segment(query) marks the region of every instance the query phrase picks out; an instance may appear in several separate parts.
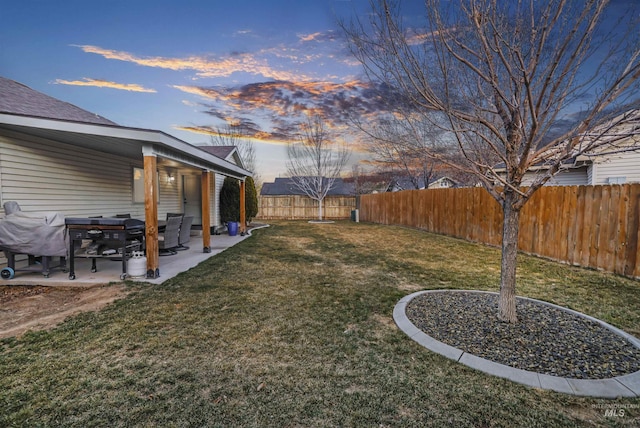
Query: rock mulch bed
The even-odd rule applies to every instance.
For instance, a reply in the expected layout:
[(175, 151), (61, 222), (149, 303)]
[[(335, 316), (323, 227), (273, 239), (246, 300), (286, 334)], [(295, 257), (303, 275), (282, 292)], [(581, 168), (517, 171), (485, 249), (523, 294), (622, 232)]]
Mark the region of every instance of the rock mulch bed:
[(498, 298), (496, 294), (448, 291), (421, 294), (407, 304), (406, 315), (415, 326), (433, 338), (463, 351), (488, 360), (516, 368), (554, 376), (578, 379), (604, 379), (632, 373), (640, 370), (640, 350), (627, 340), (596, 322), (550, 306), (518, 298), (517, 303), (518, 324), (501, 323), (497, 318)]

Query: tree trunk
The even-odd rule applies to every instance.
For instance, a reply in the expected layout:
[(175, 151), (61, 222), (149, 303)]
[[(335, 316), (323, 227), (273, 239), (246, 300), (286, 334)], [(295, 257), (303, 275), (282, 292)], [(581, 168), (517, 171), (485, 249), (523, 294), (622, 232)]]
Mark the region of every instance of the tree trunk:
[(513, 193), (507, 193), (503, 202), (503, 223), (502, 246), (501, 271), (501, 279), (498, 312), (498, 319), (504, 322), (517, 323), (516, 302), (516, 273), (520, 210), (512, 208), (517, 196)]
[(319, 199), (321, 200), (318, 200), (319, 205), (318, 210), (318, 220), (321, 221), (322, 221), (323, 217), (323, 199)]

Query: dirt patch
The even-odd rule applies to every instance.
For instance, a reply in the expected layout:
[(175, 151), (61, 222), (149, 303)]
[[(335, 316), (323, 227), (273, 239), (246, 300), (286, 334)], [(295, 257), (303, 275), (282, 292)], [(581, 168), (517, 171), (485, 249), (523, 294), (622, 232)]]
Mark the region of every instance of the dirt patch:
[(38, 286), (0, 286), (0, 338), (19, 336), (28, 331), (42, 330), (51, 328), (65, 320), (69, 316), (82, 312), (97, 310), (114, 301), (125, 296), (128, 292), (122, 284), (88, 288), (62, 288)]

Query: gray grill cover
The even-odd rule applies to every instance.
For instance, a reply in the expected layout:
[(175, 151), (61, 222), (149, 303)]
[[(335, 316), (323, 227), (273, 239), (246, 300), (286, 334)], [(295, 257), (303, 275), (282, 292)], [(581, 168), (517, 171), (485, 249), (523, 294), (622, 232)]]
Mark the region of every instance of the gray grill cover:
[(20, 211), (16, 211), (0, 219), (0, 247), (15, 253), (39, 256), (54, 256), (67, 257), (67, 247), (65, 220), (64, 215), (56, 212), (34, 213), (28, 213)]

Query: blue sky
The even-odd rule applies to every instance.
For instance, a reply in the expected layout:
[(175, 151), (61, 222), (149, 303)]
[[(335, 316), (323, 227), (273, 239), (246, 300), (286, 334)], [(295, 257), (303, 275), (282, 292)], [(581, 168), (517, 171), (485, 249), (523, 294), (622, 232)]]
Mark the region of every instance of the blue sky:
[(285, 174), (285, 144), (291, 139), (302, 108), (319, 108), (328, 114), (340, 115), (339, 101), (347, 97), (362, 97), (361, 68), (348, 53), (337, 24), (337, 18), (367, 13), (369, 0), (299, 0), (173, 1), (161, 0), (61, 1), (2, 0), (3, 24), (0, 28), (0, 75), (13, 79), (42, 92), (103, 116), (123, 126), (158, 129), (194, 144), (210, 140), (201, 130), (230, 123), (243, 123), (256, 137), (259, 173), (266, 181)]
[[(206, 131), (230, 123), (241, 123), (254, 138), (260, 176), (266, 181), (286, 174), (286, 144), (293, 140), (299, 122), (304, 120), (303, 111), (319, 111), (337, 130), (345, 127), (344, 104), (355, 103), (364, 111), (376, 111), (380, 104), (367, 88), (361, 67), (347, 51), (337, 19), (357, 16), (364, 20), (370, 8), (367, 0), (37, 0), (0, 0), (2, 23), (0, 27), (0, 75), (13, 79), (42, 92), (103, 116), (123, 126), (158, 129), (194, 144), (210, 141)], [(403, 3), (403, 14), (415, 23), (425, 13), (423, 0), (410, 0)], [(353, 163), (368, 157), (354, 145)], [(639, 0), (613, 0), (612, 5), (620, 7)]]

